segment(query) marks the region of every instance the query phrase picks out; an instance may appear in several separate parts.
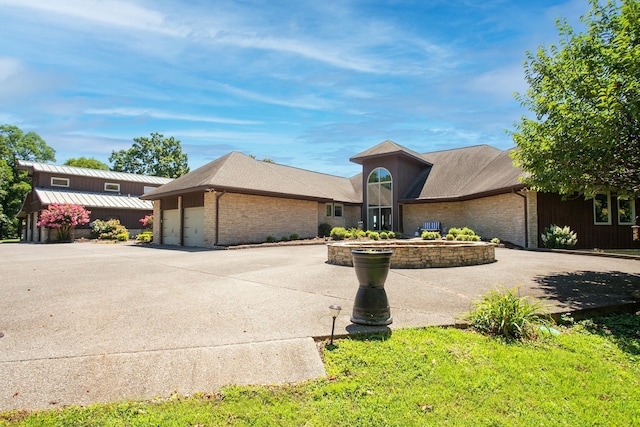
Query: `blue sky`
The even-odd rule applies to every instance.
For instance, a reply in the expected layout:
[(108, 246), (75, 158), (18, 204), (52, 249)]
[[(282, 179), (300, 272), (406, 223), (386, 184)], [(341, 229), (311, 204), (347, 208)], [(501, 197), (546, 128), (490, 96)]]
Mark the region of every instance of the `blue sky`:
[(348, 158), (388, 138), (419, 153), (488, 143), (503, 150), (514, 146), (507, 132), (525, 111), (513, 98), (513, 93), (526, 91), (522, 65), (526, 52), (558, 41), (555, 19), (564, 16), (573, 26), (589, 8), (587, 0), (556, 1), (442, 0), (337, 1), (219, 0), (0, 0), (0, 123), (39, 133), (56, 151), (57, 164), (76, 156), (94, 157), (106, 163), (112, 150), (129, 149), (135, 137), (157, 132), (180, 140), (192, 170), (229, 152), (238, 151), (292, 166), (348, 177), (359, 172), (359, 167)]

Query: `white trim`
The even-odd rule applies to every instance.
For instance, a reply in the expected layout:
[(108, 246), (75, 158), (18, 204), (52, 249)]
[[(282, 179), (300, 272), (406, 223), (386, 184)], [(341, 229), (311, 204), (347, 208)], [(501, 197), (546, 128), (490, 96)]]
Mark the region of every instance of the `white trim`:
[(120, 192), (120, 183), (105, 182), (104, 185), (104, 191), (111, 192)]
[[(51, 186), (54, 187), (63, 187), (68, 188), (70, 184), (70, 180), (69, 178), (59, 177), (53, 177), (52, 175), (51, 180)], [(66, 182), (66, 184), (58, 183), (54, 182), (57, 180), (58, 181), (62, 181)]]

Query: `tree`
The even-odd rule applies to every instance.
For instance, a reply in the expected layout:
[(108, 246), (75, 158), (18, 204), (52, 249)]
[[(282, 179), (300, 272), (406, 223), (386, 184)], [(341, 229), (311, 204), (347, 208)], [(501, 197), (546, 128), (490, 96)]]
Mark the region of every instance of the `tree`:
[(17, 170), (18, 160), (36, 161), (40, 162), (55, 161), (55, 150), (47, 145), (41, 137), (34, 132), (25, 133), (16, 126), (4, 125), (0, 127), (0, 238), (16, 237), (18, 230), (18, 221), (16, 216), (20, 210), (25, 196), (32, 189), (26, 171)]
[(100, 170), (109, 170), (109, 166), (106, 164), (94, 158), (78, 157), (80, 158), (71, 158), (64, 162), (64, 165), (78, 167), (93, 169)]
[(529, 88), (524, 95), (517, 94), (516, 98), (534, 114), (534, 118), (522, 117), (512, 136), (518, 148), (514, 153), (515, 163), (531, 174), (524, 181), (535, 189), (566, 194), (582, 193), (589, 198), (600, 192), (610, 192), (629, 197), (640, 197), (640, 2), (636, 0), (623, 0), (621, 7), (610, 1), (604, 6), (596, 0), (590, 0), (592, 8), (587, 15), (581, 18), (586, 27), (586, 33), (575, 33), (565, 20), (559, 20), (557, 26), (561, 37), (560, 46), (540, 47), (535, 55), (528, 51), (524, 69)]
[(189, 172), (187, 157), (182, 151), (180, 141), (173, 138), (164, 138), (162, 134), (156, 133), (151, 133), (151, 138), (143, 137), (134, 138), (134, 144), (128, 150), (112, 151), (109, 161), (113, 163), (112, 170), (117, 171), (172, 178), (176, 178)]
[(90, 211), (86, 210), (83, 206), (74, 204), (50, 204), (47, 209), (41, 212), (37, 226), (57, 229), (56, 230), (57, 241), (65, 242), (72, 240), (72, 230), (78, 225), (87, 224), (90, 220)]

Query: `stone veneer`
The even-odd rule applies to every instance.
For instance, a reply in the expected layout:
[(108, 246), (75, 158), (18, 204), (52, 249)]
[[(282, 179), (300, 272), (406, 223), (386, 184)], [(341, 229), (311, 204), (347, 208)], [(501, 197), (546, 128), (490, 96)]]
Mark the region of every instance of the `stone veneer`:
[(331, 243), (327, 245), (328, 251), (328, 263), (347, 266), (353, 266), (351, 250), (356, 249), (363, 249), (394, 250), (391, 259), (391, 268), (432, 268), (453, 267), (485, 264), (495, 262), (495, 245), (487, 242), (460, 242), (439, 240), (435, 241), (428, 241), (416, 239), (408, 240), (386, 241), (363, 241)]

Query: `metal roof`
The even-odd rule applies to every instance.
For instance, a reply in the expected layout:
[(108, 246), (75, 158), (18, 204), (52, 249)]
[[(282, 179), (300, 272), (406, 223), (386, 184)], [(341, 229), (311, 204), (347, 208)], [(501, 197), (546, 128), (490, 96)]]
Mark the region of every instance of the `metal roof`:
[(173, 180), (169, 178), (152, 176), (120, 172), (93, 169), (70, 166), (58, 165), (20, 160), (18, 162), (20, 169), (31, 169), (37, 172), (43, 172), (67, 175), (100, 178), (111, 180), (134, 182), (161, 185), (165, 184)]
[(34, 188), (35, 195), (43, 205), (56, 204), (75, 204), (82, 205), (88, 208), (107, 208), (120, 209), (153, 210), (153, 202), (142, 200), (137, 197), (132, 197), (120, 195), (63, 190), (56, 190), (40, 188)]

